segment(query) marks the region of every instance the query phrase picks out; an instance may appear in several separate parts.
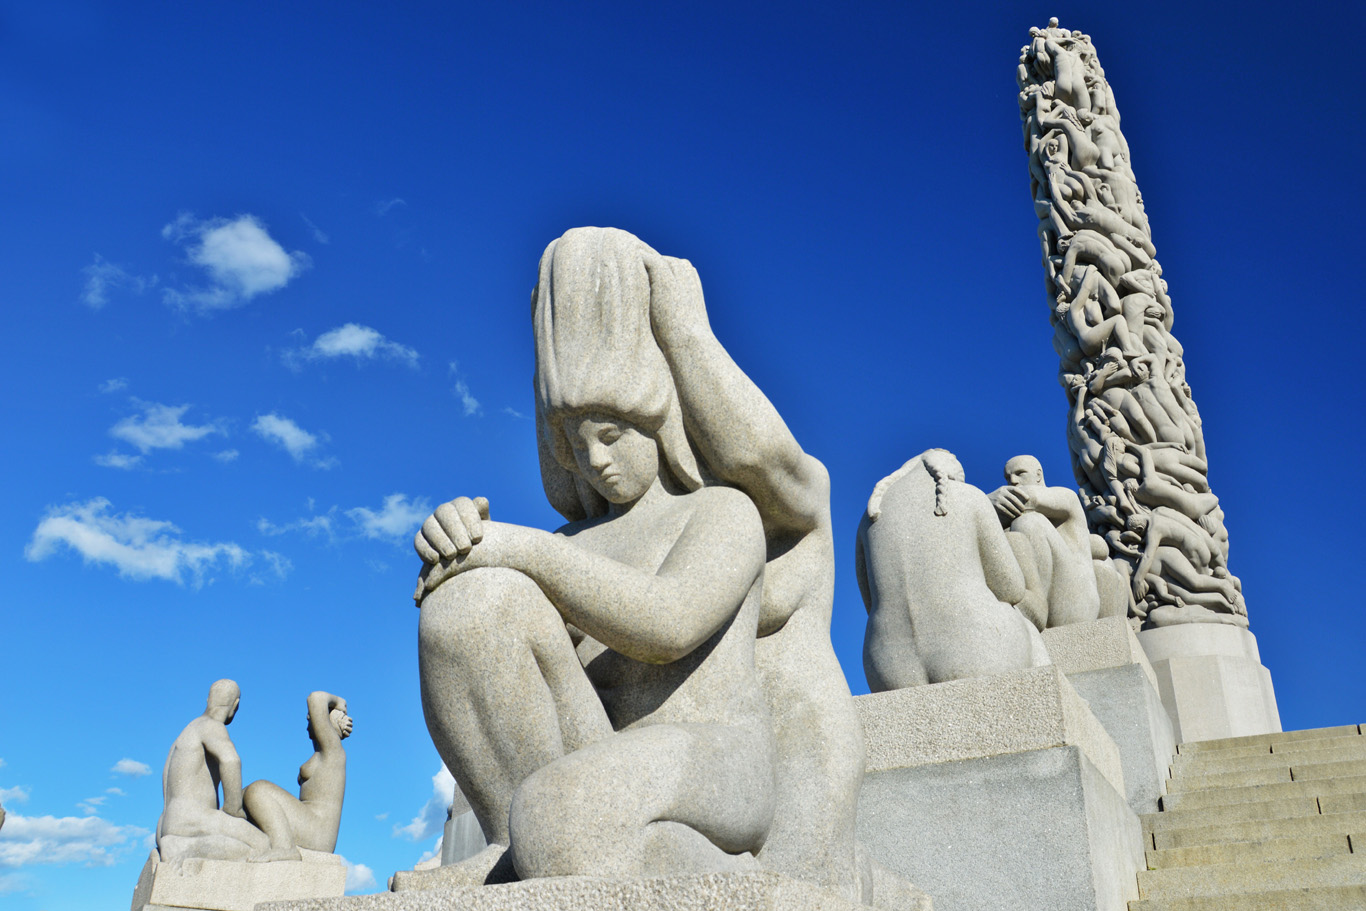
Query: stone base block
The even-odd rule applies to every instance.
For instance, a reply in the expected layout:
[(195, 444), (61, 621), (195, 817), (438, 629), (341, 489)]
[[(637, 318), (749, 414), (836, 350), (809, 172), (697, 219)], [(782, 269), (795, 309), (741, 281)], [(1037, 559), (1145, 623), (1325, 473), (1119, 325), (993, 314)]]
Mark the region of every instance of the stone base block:
[(623, 881), (612, 881), (587, 877), (558, 877), (511, 884), (355, 896), (338, 899), (273, 902), (260, 905), (257, 911), (868, 911), (864, 906), (850, 902), (817, 887), (773, 873), (754, 872), (665, 877)]
[(139, 878), (132, 901), (132, 911), (160, 911), (164, 909), (196, 909), (200, 911), (253, 911), (258, 903), (273, 900), (340, 897), (345, 891), (346, 867), (338, 855), (301, 849), (303, 860), (257, 863), (189, 858), (162, 862), (156, 849), (151, 852)]
[(1157, 677), (1159, 693), (1171, 719), (1176, 740), (1182, 743), (1282, 731), (1269, 670), (1261, 665), (1255, 636), (1245, 629), (1221, 624), (1192, 623), (1145, 630), (1137, 634)]
[(1158, 693), (1156, 675), (1126, 618), (1111, 618), (1045, 630), (1042, 635), (1051, 657), (1117, 745), (1123, 769), (1128, 804), (1138, 814), (1158, 812), (1158, 800), (1165, 792), (1176, 745), (1172, 724)]
[(482, 830), (471, 809), (459, 814), (452, 814), (445, 823), (440, 860), (440, 865), (451, 865), (473, 856), (487, 846)]
[(859, 804), (858, 836), (874, 858), (914, 882), (933, 897), (937, 911), (983, 911), (1037, 908), (1052, 911), (1125, 911), (1128, 901), (1137, 898), (1137, 873), (1144, 860), (1140, 821), (1127, 803), (1120, 751), (1085, 703), (1055, 666), (858, 697), (855, 701), (863, 721), (869, 764)]

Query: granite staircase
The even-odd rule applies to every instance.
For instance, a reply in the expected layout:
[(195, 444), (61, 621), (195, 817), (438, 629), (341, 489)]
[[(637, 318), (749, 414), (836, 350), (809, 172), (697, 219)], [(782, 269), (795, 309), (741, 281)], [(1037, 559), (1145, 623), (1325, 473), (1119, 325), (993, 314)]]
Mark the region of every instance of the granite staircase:
[(1366, 738), (1360, 725), (1182, 743), (1173, 762), (1161, 812), (1142, 816), (1148, 870), (1139, 872), (1139, 899), (1129, 903), (1129, 911), (1309, 911), (1366, 910)]

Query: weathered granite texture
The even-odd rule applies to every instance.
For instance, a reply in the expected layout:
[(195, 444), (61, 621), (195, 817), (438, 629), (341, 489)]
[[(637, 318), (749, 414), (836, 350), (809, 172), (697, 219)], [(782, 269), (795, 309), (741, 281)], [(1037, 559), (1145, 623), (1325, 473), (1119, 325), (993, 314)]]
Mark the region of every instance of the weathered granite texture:
[(870, 688), (875, 692), (995, 674), (1049, 663), (1038, 631), (1047, 616), (1046, 602), (1029, 619), (1017, 608), (1028, 596), (1025, 577), (989, 498), (965, 481), (961, 463), (947, 450), (930, 449), (911, 460), (875, 486), (857, 533), (855, 569), (869, 618), (864, 645), (864, 665)]
[(1158, 811), (1158, 800), (1165, 792), (1176, 745), (1172, 725), (1157, 691), (1157, 678), (1127, 619), (1116, 617), (1044, 631), (1043, 636), (1056, 667), (1064, 673), (1118, 747), (1126, 785), (1126, 797), (1131, 808), (1139, 815)]
[(253, 911), (259, 902), (297, 899), (341, 897), (345, 890), (346, 867), (337, 855), (300, 849), (300, 860), (259, 863), (193, 858), (162, 862), (156, 851), (151, 852), (140, 876), (132, 901), (132, 911), (158, 911), (162, 908), (200, 909), (204, 911)]
[(820, 463), (803, 452), (774, 409), (711, 333), (697, 273), (688, 262), (660, 255), (622, 230), (580, 227), (553, 242), (543, 255), (532, 307), (537, 356), (536, 413), (543, 484), (550, 502), (570, 523), (554, 534), (491, 520), (487, 500), (459, 498), (439, 507), (414, 541), (425, 566), (418, 586), (420, 674), (427, 727), (493, 847), (465, 863), (525, 879), (563, 874), (633, 877), (651, 874), (766, 869), (805, 879), (850, 899), (868, 898), (872, 882), (856, 855), (853, 831), (863, 763), (860, 729), (829, 639), (833, 562), (828, 476)]
[(1124, 911), (1127, 901), (1137, 897), (1137, 872), (1143, 860), (1140, 823), (1124, 799), (1124, 778), (1118, 749), (1057, 668), (1048, 667), (857, 697), (870, 759), (859, 811), (859, 838), (873, 857), (925, 888), (940, 911), (1014, 911), (1021, 908)]
[[(173, 742), (163, 769), (164, 808), (156, 827), (156, 839), (162, 860), (192, 857), (237, 860), (268, 851), (270, 839), (247, 820), (242, 797), (241, 763), (227, 730), (240, 705), (240, 689), (233, 680), (223, 679), (211, 685), (205, 712), (190, 722)], [(222, 788), (221, 809), (218, 790)]]
[[(612, 881), (588, 877), (565, 877), (502, 885), (462, 888), (440, 891), (414, 891), (350, 897), (344, 899), (281, 902), (261, 905), (257, 911), (851, 911), (862, 906), (809, 884), (769, 872), (708, 874)], [(931, 911), (929, 902), (901, 905), (908, 911)]]
[(1282, 728), (1269, 670), (1261, 664), (1255, 636), (1249, 630), (1204, 624), (1142, 630), (1137, 636), (1155, 672), (1159, 694), (1170, 717), (1176, 739), (1180, 743), (1277, 732)]
[(341, 816), (346, 781), (346, 754), (341, 742), (352, 733), (353, 723), (343, 698), (317, 690), (307, 697), (308, 732), (315, 751), (302, 765), (298, 774), (299, 798), (268, 781), (257, 780), (243, 791), (243, 802), (249, 818), (270, 839), (270, 851), (250, 859), (259, 861), (298, 860), (300, 848), (329, 853), (335, 849)]
[(1228, 570), (1228, 537), (1218, 499), (1210, 490), (1201, 420), (1186, 379), (1182, 347), (1172, 334), (1173, 313), (1113, 96), (1088, 35), (1060, 28), (1054, 18), (1046, 28), (1032, 28), (1018, 66), (1019, 101), (1039, 229), (1060, 379), (1071, 403), (1067, 436), (1091, 528), (1107, 541), (1113, 559), (1130, 575), (1135, 615), (1149, 627), (1195, 622), (1248, 626), (1240, 582)]

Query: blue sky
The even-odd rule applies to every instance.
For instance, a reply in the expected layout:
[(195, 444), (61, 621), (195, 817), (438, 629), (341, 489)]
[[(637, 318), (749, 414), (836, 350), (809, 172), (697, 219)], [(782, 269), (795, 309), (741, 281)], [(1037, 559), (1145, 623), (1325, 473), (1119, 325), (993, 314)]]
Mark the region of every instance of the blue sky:
[(832, 475), (839, 558), (833, 638), (853, 691), (866, 692), (860, 657), (864, 616), (852, 570), (853, 533), (873, 483), (928, 446), (954, 449), (976, 485), (992, 489), (1008, 456), (1036, 453), (1053, 483), (1069, 484), (1064, 424), (1015, 97), (1014, 68), (1028, 29), (1054, 15), (1092, 35), (1115, 92), (1172, 300), (1239, 576), (1287, 729), (1366, 719), (1359, 664), (1366, 633), (1356, 582), (1361, 493), (1363, 171), (1361, 8), (1241, 6), (1236, 16), (1190, 4), (765, 4), (411, 4), (398, 11), (364, 3), (107, 4), (0, 4), (0, 200), (0, 398), (5, 505), (0, 540), (0, 797), (12, 818), (0, 837), (0, 908), (30, 911), (114, 907), (128, 901), (160, 808), (159, 773), (168, 745), (222, 675), (242, 684), (243, 707), (231, 729), (248, 777), (290, 784), (307, 754), (304, 696), (315, 688), (346, 696), (356, 721), (339, 851), (377, 882), (431, 850), (441, 816), (432, 780), (439, 767), (418, 704), (411, 531), (433, 505), (458, 494), (488, 496), (495, 518), (548, 528), (558, 524), (540, 489), (533, 436), (528, 298), (543, 245), (575, 224), (619, 226), (698, 266), (718, 335)]

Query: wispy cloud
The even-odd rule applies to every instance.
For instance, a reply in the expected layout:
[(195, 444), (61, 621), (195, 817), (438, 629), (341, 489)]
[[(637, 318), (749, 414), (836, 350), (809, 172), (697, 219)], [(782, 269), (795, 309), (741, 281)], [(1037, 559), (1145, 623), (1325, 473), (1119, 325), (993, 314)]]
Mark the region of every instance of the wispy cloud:
[(356, 522), (361, 532), (365, 537), (374, 539), (411, 537), (433, 509), (428, 500), (421, 498), (410, 501), (403, 493), (394, 493), (384, 498), (381, 508), (377, 511), (362, 507), (347, 510), (346, 514)]
[(151, 774), (152, 770), (148, 764), (129, 758), (122, 758), (109, 770), (114, 773), (131, 777), (143, 777)]
[(96, 815), (107, 800), (107, 796), (103, 795), (84, 799), (77, 804), (77, 808), (87, 815), (92, 816)]
[(407, 203), (404, 199), (395, 197), (387, 200), (378, 201), (375, 206), (375, 213), (381, 217), (385, 216), (396, 207), (406, 207)]
[(508, 406), (506, 406), (502, 409), (502, 413), (506, 414), (516, 419), (525, 420), (529, 419), (528, 416)]
[(86, 280), (81, 295), (81, 300), (92, 309), (100, 309), (108, 303), (109, 293), (116, 289), (125, 289), (139, 295), (157, 283), (157, 276), (145, 277), (131, 274), (121, 267), (104, 259), (100, 254), (95, 254), (93, 263), (81, 270)]
[(264, 535), (277, 536), (292, 532), (302, 532), (310, 536), (325, 535), (330, 539), (334, 537), (334, 518), (337, 510), (334, 506), (328, 513), (301, 518), (281, 525), (276, 524), (263, 517), (257, 520), (257, 530)]
[(129, 383), (127, 379), (122, 377), (108, 379), (98, 386), (99, 393), (110, 394), (122, 391), (128, 387)]
[(444, 764), (432, 778), (432, 794), (415, 817), (405, 825), (393, 825), (393, 837), (403, 837), (413, 841), (420, 841), (442, 832), (449, 808), (452, 802), (455, 790), (455, 780)]
[(43, 560), (66, 548), (79, 554), (85, 562), (113, 566), (121, 577), (137, 580), (161, 579), (183, 585), (187, 576), (196, 587), (203, 584), (205, 574), (222, 563), (236, 569), (248, 564), (251, 558), (247, 551), (232, 542), (207, 543), (184, 541), (179, 528), (169, 521), (141, 517), (130, 513), (112, 513), (110, 500), (98, 497), (85, 502), (75, 502), (51, 508), (37, 526), (25, 551), (26, 558), (34, 562)]
[(312, 263), (306, 253), (298, 251), (289, 253), (269, 235), (265, 225), (252, 214), (240, 215), (233, 219), (217, 218), (199, 220), (188, 214), (183, 214), (162, 229), (162, 237), (182, 245), (190, 262), (206, 271), (209, 283), (206, 287), (179, 289), (167, 288), (163, 294), (167, 303), (183, 308), (206, 312), (236, 307), (261, 294), (281, 290)]
[(30, 796), (29, 789), (20, 786), (16, 786), (11, 788), (0, 788), (0, 803), (23, 803), (27, 802)]
[(450, 375), (456, 378), (452, 391), (456, 398), (460, 400), (464, 416), (468, 417), (482, 414), (482, 405), (471, 393), (467, 384), (461, 375), (458, 362), (452, 360), (448, 365), (448, 371)]
[(311, 220), (305, 215), (301, 213), (300, 216), (309, 229), (315, 241), (320, 244), (325, 245), (330, 244), (330, 237), (324, 232)]
[(348, 323), (323, 333), (308, 347), (287, 350), (281, 355), (286, 365), (298, 370), (302, 361), (314, 361), (349, 357), (357, 361), (380, 359), (394, 360), (416, 369), (420, 357), (416, 350), (388, 339), (375, 329), (354, 323)]
[(143, 456), (131, 455), (114, 451), (108, 453), (94, 456), (93, 461), (99, 466), (125, 470), (130, 470), (138, 466), (143, 460)]
[(225, 463), (229, 463), (238, 459), (240, 454), (237, 449), (229, 449), (213, 453), (211, 457), (220, 462)]
[(301, 464), (307, 463), (319, 468), (329, 468), (336, 464), (335, 459), (321, 459), (313, 458), (312, 454), (326, 438), (326, 434), (316, 434), (306, 431), (290, 418), (274, 413), (256, 417), (251, 429), (264, 439), (285, 449), (295, 461)]
[[(216, 423), (193, 425), (183, 423), (181, 419), (189, 409), (190, 405), (171, 406), (157, 403), (133, 400), (142, 410), (141, 414), (123, 418), (110, 429), (110, 435), (133, 445), (145, 455), (155, 449), (181, 449), (186, 442), (191, 442), (212, 434), (226, 434), (225, 430)], [(116, 465), (112, 467), (132, 467), (128, 465)]]
[(83, 817), (28, 817), (11, 813), (0, 831), (0, 868), (16, 868), (28, 865), (83, 863), (89, 866), (111, 866), (150, 833), (141, 827), (115, 825), (95, 815)]

